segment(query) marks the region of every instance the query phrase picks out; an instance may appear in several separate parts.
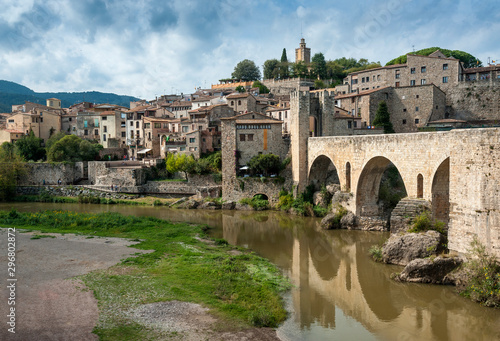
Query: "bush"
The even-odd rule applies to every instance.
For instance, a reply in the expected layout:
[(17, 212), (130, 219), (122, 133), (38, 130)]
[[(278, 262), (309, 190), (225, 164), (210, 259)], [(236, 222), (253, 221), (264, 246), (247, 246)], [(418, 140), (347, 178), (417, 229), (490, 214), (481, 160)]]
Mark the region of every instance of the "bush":
[(250, 206), (255, 210), (259, 211), (261, 210), (265, 210), (269, 208), (269, 203), (267, 199), (265, 199), (260, 195), (256, 195), (253, 199), (248, 198), (244, 198), (239, 201), (241, 204), (245, 204)]
[(416, 233), (420, 232), (424, 232), (429, 230), (433, 230), (445, 235), (446, 233), (445, 229), (445, 225), (442, 221), (432, 220), (428, 211), (424, 211), (418, 216), (413, 220), (413, 226), (408, 232)]
[(369, 250), (369, 253), (374, 261), (378, 262), (382, 262), (383, 257), (382, 256), (382, 246), (380, 245), (372, 245)]
[(472, 257), (464, 266), (466, 275), (463, 285), (459, 287), (459, 291), (462, 295), (482, 304), (486, 306), (495, 307), (500, 307), (500, 266), (496, 261), (495, 257), (491, 255), (486, 251), (486, 247), (475, 238), (471, 244), (470, 252)]

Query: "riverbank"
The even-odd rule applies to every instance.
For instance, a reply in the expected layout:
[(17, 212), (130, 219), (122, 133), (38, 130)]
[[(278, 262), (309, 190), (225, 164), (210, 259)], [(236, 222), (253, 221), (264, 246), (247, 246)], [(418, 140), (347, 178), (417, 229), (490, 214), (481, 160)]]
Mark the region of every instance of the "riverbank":
[(273, 339), (273, 331), (252, 330), (251, 327), (275, 327), (285, 319), (287, 315), (280, 294), (291, 285), (274, 265), (246, 249), (230, 246), (223, 240), (210, 240), (205, 237), (206, 226), (193, 225), (185, 223), (173, 224), (157, 218), (125, 216), (114, 213), (93, 214), (58, 211), (47, 211), (35, 213), (21, 213), (0, 211), (0, 223), (2, 227), (13, 226), (20, 228), (39, 230), (41, 236), (51, 233), (72, 233), (88, 235), (88, 239), (103, 237), (117, 237), (131, 239), (139, 243), (133, 247), (153, 252), (126, 259), (120, 264), (109, 269), (90, 273), (79, 278), (91, 290), (99, 301), (100, 312), (99, 321), (94, 331), (100, 338), (112, 340), (123, 340), (125, 335), (130, 339), (185, 339), (186, 335), (176, 330), (166, 330), (153, 323), (144, 323), (136, 319), (134, 313), (155, 303), (154, 309), (166, 314), (168, 304), (158, 306), (157, 302), (192, 302), (210, 309), (210, 316), (216, 322), (209, 324), (207, 335), (218, 335), (217, 339), (233, 339), (220, 336), (227, 332), (235, 334), (240, 333), (262, 333)]

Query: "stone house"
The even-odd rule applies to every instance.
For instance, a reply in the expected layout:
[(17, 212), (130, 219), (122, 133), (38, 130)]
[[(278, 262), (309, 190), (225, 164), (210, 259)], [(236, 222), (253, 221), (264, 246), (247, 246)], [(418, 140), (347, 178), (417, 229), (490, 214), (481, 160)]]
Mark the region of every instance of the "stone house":
[(266, 110), (266, 114), (274, 119), (279, 120), (283, 122), (282, 129), (282, 134), (289, 134), (290, 132), (291, 117), (290, 114), (290, 107), (288, 106), (286, 107), (273, 107), (269, 108)]
[(83, 139), (100, 141), (101, 137), (100, 131), (101, 121), (101, 117), (99, 112), (89, 111), (83, 111), (77, 113), (77, 119), (76, 117), (77, 122), (76, 135)]
[(88, 111), (93, 108), (94, 104), (89, 102), (81, 102), (70, 106), (67, 110), (67, 113), (70, 114), (75, 114), (75, 116), (78, 112), (87, 111)]
[(126, 143), (127, 139), (126, 135), (127, 129), (126, 122), (127, 118), (127, 114), (119, 109), (114, 111), (105, 111), (100, 113), (100, 117), (102, 128), (100, 131), (100, 141), (104, 148), (126, 148)]
[(143, 119), (144, 115), (144, 108), (136, 107), (125, 112), (126, 114), (126, 146), (128, 150), (128, 156), (133, 159), (137, 157), (137, 151), (143, 149), (145, 144), (144, 137)]
[(46, 100), (46, 106), (51, 108), (54, 109), (61, 109), (61, 100), (60, 100), (56, 98), (50, 98)]
[(164, 118), (148, 117), (144, 117), (144, 131), (145, 141), (144, 148), (151, 150), (149, 155), (153, 158), (165, 158), (167, 136), (169, 136), (171, 131), (170, 126), (173, 119)]
[(64, 133), (69, 134), (77, 135), (77, 116), (76, 112), (74, 113), (68, 113), (64, 115), (61, 116), (61, 129)]
[(171, 103), (167, 103), (162, 106), (173, 114), (175, 118), (181, 118), (188, 117), (188, 111), (192, 109), (192, 105), (191, 101), (178, 101)]
[(5, 142), (14, 143), (25, 135), (23, 131), (18, 130), (6, 129), (0, 129), (0, 144), (4, 143)]
[(223, 143), (222, 148), (229, 148), (222, 153), (233, 153), (237, 152), (239, 156), (238, 164), (242, 166), (246, 164), (252, 157), (260, 153), (267, 154), (271, 153), (277, 155), (283, 160), (287, 154), (289, 148), (287, 143), (282, 136), (282, 126), (283, 122), (257, 112), (252, 112), (228, 118), (222, 118), (222, 139)]
[(36, 137), (42, 138), (44, 144), (54, 133), (55, 133), (61, 130), (61, 110), (47, 110), (42, 107), (36, 107), (28, 112), (17, 112), (8, 117), (6, 123), (6, 129), (9, 130), (22, 131), (27, 135), (32, 130)]
[(235, 93), (237, 94), (232, 94), (226, 97), (227, 102), (228, 106), (232, 108), (236, 112), (240, 114), (250, 112), (257, 112), (257, 100), (252, 94), (246, 93)]

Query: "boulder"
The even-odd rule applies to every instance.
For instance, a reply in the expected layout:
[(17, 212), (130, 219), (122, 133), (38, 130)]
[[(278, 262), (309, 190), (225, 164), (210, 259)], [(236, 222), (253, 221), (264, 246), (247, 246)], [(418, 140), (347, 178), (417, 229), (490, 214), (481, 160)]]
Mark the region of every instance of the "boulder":
[(382, 248), (382, 256), (385, 263), (401, 265), (406, 265), (412, 260), (420, 258), (425, 258), (430, 256), (439, 254), (443, 249), (442, 245), (445, 240), (444, 236), (435, 231), (428, 231), (424, 233), (416, 233), (394, 234), (385, 242)]
[(213, 210), (220, 209), (220, 205), (212, 201), (207, 201), (198, 206), (199, 209), (204, 209)]
[(313, 204), (316, 205), (322, 205), (323, 203), (323, 196), (321, 192), (319, 191), (318, 191), (313, 194)]
[(352, 195), (351, 194), (351, 193), (337, 191), (333, 196), (331, 202), (333, 207), (340, 205), (350, 200)]
[(253, 209), (252, 207), (246, 204), (238, 203), (235, 204), (235, 209), (237, 210), (241, 210), (252, 211)]
[(193, 199), (190, 199), (182, 203), (180, 203), (177, 207), (177, 208), (184, 209), (196, 209), (199, 205), (200, 203), (197, 201)]
[(356, 217), (352, 212), (349, 212), (343, 216), (340, 221), (340, 225), (342, 229), (349, 229), (349, 230), (353, 229), (357, 226), (357, 222)]
[(407, 282), (439, 284), (453, 284), (453, 281), (446, 278), (448, 274), (462, 264), (462, 260), (457, 257), (443, 257), (439, 256), (435, 258), (415, 259), (408, 263), (402, 272), (397, 277), (398, 280)]
[(337, 213), (332, 212), (325, 216), (321, 221), (321, 228), (325, 230), (333, 229), (337, 229), (340, 228), (340, 221), (339, 221)]
[(224, 210), (233, 210), (235, 207), (236, 203), (233, 201), (228, 201), (223, 203), (221, 208)]
[(341, 190), (341, 188), (339, 184), (330, 184), (326, 186), (326, 190), (332, 195), (333, 195)]

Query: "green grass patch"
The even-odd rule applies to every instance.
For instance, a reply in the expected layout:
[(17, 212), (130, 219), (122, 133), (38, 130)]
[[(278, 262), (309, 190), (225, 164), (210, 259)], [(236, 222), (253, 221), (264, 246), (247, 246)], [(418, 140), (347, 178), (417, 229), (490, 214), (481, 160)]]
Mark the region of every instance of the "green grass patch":
[[(12, 226), (38, 230), (42, 232), (75, 233), (91, 236), (118, 237), (141, 241), (134, 248), (154, 251), (123, 260), (121, 264), (104, 271), (93, 272), (80, 277), (99, 299), (100, 317), (95, 333), (104, 340), (155, 339), (158, 332), (138, 324), (130, 319), (125, 312), (141, 304), (173, 300), (200, 303), (212, 309), (229, 325), (246, 325), (275, 327), (287, 317), (281, 293), (290, 288), (290, 283), (275, 266), (265, 259), (245, 249), (228, 245), (226, 240), (217, 240), (213, 243), (205, 243), (194, 237), (201, 236), (206, 239), (206, 226), (170, 222), (152, 217), (125, 216), (110, 212), (95, 214), (64, 211), (42, 211), (34, 213), (21, 213), (15, 210), (0, 212), (0, 226)], [(237, 249), (238, 253), (228, 252)]]
[(56, 238), (55, 236), (51, 235), (45, 235), (35, 234), (29, 239), (33, 240), (45, 238)]

